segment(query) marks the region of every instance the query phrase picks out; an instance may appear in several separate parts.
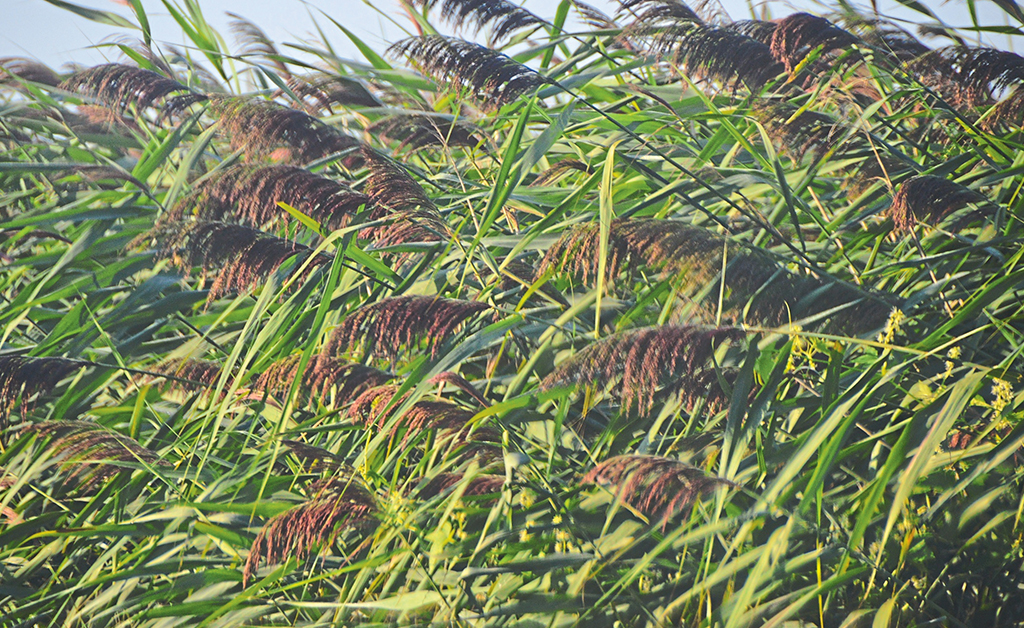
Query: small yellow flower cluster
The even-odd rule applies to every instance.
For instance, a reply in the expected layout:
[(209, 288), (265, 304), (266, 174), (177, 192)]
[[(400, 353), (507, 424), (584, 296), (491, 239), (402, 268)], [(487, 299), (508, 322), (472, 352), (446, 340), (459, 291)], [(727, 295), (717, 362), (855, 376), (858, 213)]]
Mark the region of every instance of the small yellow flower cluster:
[(945, 363), (946, 370), (943, 376), (944, 378), (950, 376), (955, 365), (956, 364), (952, 361), (960, 358), (962, 351), (960, 347), (954, 346), (947, 351), (947, 359)]
[(1012, 402), (1014, 394), (1013, 388), (1008, 381), (994, 377), (993, 381), (992, 394), (996, 397), (991, 406), (997, 414), (1002, 412)]
[(785, 368), (786, 372), (790, 372), (796, 369), (798, 361), (810, 361), (816, 351), (816, 347), (814, 343), (800, 335), (803, 331), (802, 327), (798, 325), (791, 326), (790, 335), (792, 343), (792, 348)]
[(528, 490), (524, 490), (519, 497), (519, 504), (522, 509), (527, 510), (531, 508), (535, 503), (535, 498), (532, 492)]
[(890, 314), (883, 332), (879, 334), (877, 341), (884, 344), (890, 344), (901, 331), (902, 324), (905, 319), (905, 315), (901, 310), (894, 308)]

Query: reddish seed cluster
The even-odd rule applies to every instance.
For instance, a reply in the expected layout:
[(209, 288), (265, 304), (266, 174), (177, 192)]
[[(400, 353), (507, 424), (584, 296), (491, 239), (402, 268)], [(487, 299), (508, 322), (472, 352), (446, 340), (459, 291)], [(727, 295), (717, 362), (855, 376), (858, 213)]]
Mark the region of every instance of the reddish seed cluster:
[(90, 491), (119, 472), (132, 470), (115, 463), (119, 462), (169, 466), (167, 462), (161, 460), (156, 452), (143, 447), (131, 438), (109, 430), (95, 423), (79, 421), (51, 421), (28, 426), (25, 430), (51, 439), (49, 449), (52, 455), (63, 460), (69, 479), (77, 480), (79, 490)]
[(230, 168), (195, 185), (190, 193), (177, 202), (174, 208), (163, 217), (163, 222), (177, 221), (192, 215), (204, 221), (238, 220), (245, 224), (262, 228), (275, 224), (288, 216), (277, 203), (284, 202), (320, 222), (323, 228), (330, 231), (346, 226), (362, 207), (370, 206), (370, 199), (366, 195), (355, 192), (342, 184), (294, 166), (247, 166), (243, 165)]
[(627, 412), (634, 406), (641, 410), (648, 410), (653, 405), (655, 394), (660, 386), (685, 378), (697, 378), (702, 376), (716, 347), (723, 342), (743, 338), (743, 332), (733, 328), (705, 329), (693, 327), (680, 327), (666, 326), (621, 332), (590, 345), (556, 367), (542, 382), (542, 388), (549, 388), (562, 385), (597, 385), (603, 387), (615, 381), (619, 381), (616, 392)]
[(650, 456), (624, 455), (611, 458), (599, 464), (584, 476), (583, 483), (605, 486), (624, 502), (652, 519), (661, 519), (664, 528), (672, 516), (692, 505), (703, 495), (720, 485), (732, 485), (730, 481), (706, 475), (702, 470), (669, 458)]
[(325, 487), (309, 500), (273, 518), (265, 524), (252, 545), (243, 570), (243, 582), (246, 586), (255, 574), (263, 560), (269, 563), (279, 562), (291, 556), (301, 560), (312, 554), (329, 548), (345, 529), (368, 529), (376, 526), (375, 514), (376, 510), (372, 497), (363, 489), (352, 483), (336, 483), (329, 487)]
[(427, 347), (432, 356), (436, 356), (443, 342), (451, 337), (466, 323), (490, 308), (486, 303), (426, 296), (402, 296), (388, 298), (360, 308), (349, 314), (342, 323), (332, 333), (324, 350), (324, 355), (335, 355), (343, 351), (350, 351), (362, 347), (371, 354), (394, 359), (404, 347), (409, 347), (421, 339), (426, 341)]

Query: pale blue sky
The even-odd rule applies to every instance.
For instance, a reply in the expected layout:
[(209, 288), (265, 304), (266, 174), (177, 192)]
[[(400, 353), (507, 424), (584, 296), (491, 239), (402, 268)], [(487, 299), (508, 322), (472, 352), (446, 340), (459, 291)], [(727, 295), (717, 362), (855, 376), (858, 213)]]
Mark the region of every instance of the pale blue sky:
[[(319, 13), (324, 11), (379, 50), (404, 35), (400, 26), (408, 23), (397, 0), (198, 0), (207, 19), (233, 44), (227, 25), (226, 11), (236, 12), (257, 24), (277, 43), (309, 40), (314, 32), (313, 21), (314, 16), (339, 52), (354, 58), (359, 55), (342, 33)], [(57, 68), (69, 61), (90, 65), (119, 58), (119, 51), (92, 47), (98, 44), (114, 41), (120, 36), (137, 36), (138, 32), (95, 23), (41, 0), (0, 0), (0, 57), (13, 56), (35, 58)], [(181, 45), (185, 43), (180, 30), (169, 15), (161, 0), (143, 0), (156, 41)], [(938, 16), (951, 25), (961, 26), (969, 23), (964, 1), (960, 0), (945, 1), (923, 0)], [(791, 2), (771, 2), (767, 4), (773, 17), (784, 16), (798, 7), (814, 12), (821, 12), (820, 6), (812, 0), (795, 0)], [(982, 23), (989, 25), (1005, 24), (1005, 16), (987, 0), (978, 3)], [(75, 0), (80, 5), (130, 15), (130, 9), (113, 0)], [(721, 0), (734, 19), (750, 18), (752, 9), (746, 0)], [(552, 18), (558, 0), (526, 0), (525, 6), (543, 17)], [(928, 19), (905, 10), (894, 9), (894, 0), (884, 0), (883, 9), (921, 23)], [(612, 13), (617, 5), (613, 0), (590, 0), (591, 4)], [(1007, 37), (996, 36), (988, 38), (990, 44), (1007, 47)], [(755, 0), (757, 8), (766, 4), (761, 0)]]

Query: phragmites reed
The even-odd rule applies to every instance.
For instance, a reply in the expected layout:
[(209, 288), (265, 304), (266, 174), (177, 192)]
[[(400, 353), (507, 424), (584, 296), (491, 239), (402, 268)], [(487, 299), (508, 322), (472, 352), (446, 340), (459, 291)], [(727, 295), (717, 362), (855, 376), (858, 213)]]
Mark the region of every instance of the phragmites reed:
[(673, 56), (675, 63), (685, 64), (687, 71), (696, 77), (716, 81), (725, 84), (732, 82), (737, 85), (743, 83), (748, 89), (757, 90), (783, 72), (783, 66), (774, 59), (769, 46), (750, 37), (721, 26), (692, 24), (676, 38)]
[(804, 111), (786, 103), (778, 102), (768, 102), (755, 105), (751, 111), (751, 115), (760, 122), (779, 148), (788, 152), (798, 159), (810, 154), (817, 158), (834, 147), (845, 134), (846, 128), (830, 116), (822, 113), (808, 110)]
[(0, 419), (4, 418), (13, 410), (20, 396), (25, 403), (33, 394), (49, 392), (62, 380), (76, 370), (84, 366), (83, 362), (54, 357), (9, 356), (0, 356)]
[(63, 468), (70, 469), (68, 477), (77, 479), (79, 488), (89, 489), (123, 471), (130, 470), (116, 463), (135, 463), (147, 465), (170, 466), (157, 453), (141, 446), (135, 440), (107, 429), (96, 423), (77, 421), (49, 421), (25, 427), (26, 431), (51, 439), (48, 449), (54, 456), (58, 456), (64, 461)]
[(739, 20), (726, 25), (729, 29), (751, 38), (765, 45), (771, 45), (772, 39), (778, 25), (774, 22), (761, 20)]
[(377, 510), (372, 496), (362, 488), (352, 483), (332, 482), (307, 501), (270, 519), (263, 527), (253, 543), (243, 569), (243, 585), (247, 586), (256, 574), (262, 561), (272, 564), (293, 557), (302, 560), (313, 554), (329, 550), (345, 530), (367, 530), (376, 527), (375, 514)]
[(451, 371), (445, 371), (431, 378), (430, 383), (435, 384), (439, 384), (442, 388), (445, 384), (449, 384), (469, 395), (484, 407), (489, 405), (482, 393), (470, 382), (456, 373)]
[(558, 365), (541, 383), (541, 388), (548, 389), (559, 386), (605, 386), (617, 381), (614, 393), (621, 401), (625, 411), (629, 412), (634, 406), (646, 412), (653, 406), (656, 393), (661, 386), (674, 386), (679, 379), (697, 377), (706, 369), (716, 347), (725, 341), (742, 339), (745, 333), (735, 328), (700, 328), (688, 326), (663, 326), (619, 332), (590, 345)]
[[(491, 474), (480, 474), (472, 477), (466, 482), (461, 494), (462, 497), (479, 497), (500, 494), (505, 484), (505, 477)], [(415, 492), (420, 499), (430, 499), (448, 491), (465, 480), (465, 475), (457, 473), (441, 473), (432, 478)]]
[[(695, 281), (712, 277), (720, 268), (714, 267), (714, 257), (722, 248), (722, 240), (708, 231), (678, 221), (647, 219), (616, 219), (611, 224), (606, 262), (607, 278), (610, 283), (623, 272), (629, 277), (642, 265), (671, 272), (688, 271)], [(600, 259), (600, 229), (598, 223), (582, 224), (566, 230), (555, 244), (548, 249), (537, 271), (538, 276), (553, 270), (559, 270), (579, 278), (588, 285), (596, 282)]]
[(687, 5), (679, 0), (620, 0), (619, 18), (634, 17), (633, 21), (624, 28), (619, 38), (626, 45), (645, 48), (655, 54), (663, 54), (690, 31), (694, 25), (702, 23), (700, 16)]
[(529, 11), (507, 0), (412, 0), (412, 4), (432, 10), (440, 4), (441, 17), (450, 23), (455, 29), (462, 29), (465, 25), (474, 32), (478, 32), (487, 26), (491, 26), (490, 39), (493, 42), (501, 41), (514, 32), (523, 28), (543, 25), (545, 21)]
[(175, 389), (193, 392), (204, 390), (215, 386), (221, 374), (222, 366), (219, 362), (214, 361), (191, 359), (177, 359), (164, 362), (155, 366), (152, 371), (173, 377), (175, 379), (168, 379), (168, 386)]
[[(243, 151), (251, 158), (271, 157), (277, 161), (303, 164), (339, 153), (347, 153), (360, 146), (360, 142), (302, 111), (290, 108), (265, 100), (225, 97), (212, 99), (210, 110), (220, 121), (220, 129), (230, 142), (233, 149)], [(352, 168), (358, 161), (359, 152), (347, 156), (341, 163)]]
[(680, 0), (617, 0), (620, 6), (618, 14), (624, 16), (632, 16), (636, 23), (646, 22), (653, 23), (660, 21), (683, 22), (701, 22), (702, 18), (686, 4)]
[(250, 21), (239, 15), (231, 12), (226, 13), (231, 19), (229, 26), (240, 47), (239, 55), (243, 57), (251, 57), (264, 59), (273, 64), (280, 74), (288, 78), (291, 74), (276, 47), (263, 30)]
[[(332, 106), (337, 104), (346, 107), (381, 107), (382, 103), (363, 83), (357, 80), (343, 76), (324, 75), (299, 76), (293, 75), (288, 78), (287, 85), (295, 94), (306, 102), (307, 109), (317, 109), (332, 112)], [(309, 107), (309, 99), (315, 103), (314, 107)]]
[(912, 34), (899, 26), (887, 21), (876, 20), (856, 19), (850, 26), (851, 30), (856, 31), (864, 43), (872, 47), (896, 63), (904, 63), (909, 62), (929, 52), (930, 48), (921, 42)]
[(422, 72), (451, 89), (470, 91), (474, 99), (481, 103), (485, 109), (495, 109), (512, 102), (548, 83), (539, 73), (505, 55), (477, 44), (437, 34), (404, 39), (391, 46), (388, 52), (392, 57), (406, 57)]
[(423, 114), (391, 115), (374, 123), (365, 130), (372, 137), (378, 137), (388, 142), (397, 142), (399, 151), (408, 147), (414, 151), (428, 147), (475, 147), (482, 141), (477, 128), (464, 122), (439, 116)]
[[(301, 255), (303, 264), (312, 253), (312, 249), (304, 245), (268, 234), (246, 226), (216, 222), (168, 222), (158, 227), (151, 233), (161, 246), (157, 255), (169, 259), (177, 266), (187, 271), (198, 266), (206, 272), (219, 267), (215, 279), (209, 290), (208, 304), (228, 292), (247, 291), (276, 271), (291, 258)], [(308, 261), (309, 269), (331, 262), (329, 255), (319, 254)]]
[(369, 173), (362, 190), (375, 205), (393, 212), (407, 212), (415, 210), (438, 211), (424, 190), (409, 174), (406, 169), (391, 159), (368, 147), (363, 147), (362, 156)]
[(1024, 118), (1024, 87), (1017, 87), (1006, 97), (993, 106), (979, 123), (980, 127), (989, 132), (994, 132), (1002, 125), (1015, 125), (1019, 126)]
[(344, 464), (343, 459), (328, 450), (315, 446), (293, 440), (284, 439), (280, 442), (287, 448), (288, 452), (300, 460), (309, 463), (308, 468), (311, 472), (318, 472), (326, 470), (339, 470)]
[(918, 57), (911, 65), (911, 70), (919, 76), (922, 83), (935, 89), (954, 106), (974, 107), (990, 103), (994, 93), (1024, 83), (1024, 57), (1011, 52), (985, 47), (970, 47), (956, 45), (935, 50)]
[(860, 41), (856, 36), (843, 29), (836, 26), (826, 19), (806, 13), (796, 13), (777, 21), (770, 43), (771, 52), (776, 59), (783, 63), (788, 72), (792, 72), (812, 51), (819, 49), (823, 53), (848, 47)]
[[(393, 375), (377, 369), (327, 356), (315, 356), (307, 363), (298, 392), (299, 399), (304, 403), (330, 403), (332, 399), (338, 404), (345, 403), (370, 388), (380, 386), (393, 379)], [(296, 354), (274, 362), (258, 377), (252, 387), (254, 393), (261, 395), (266, 394), (282, 399), (289, 391), (298, 374), (301, 356)]]
[(0, 84), (9, 83), (12, 76), (22, 80), (55, 87), (61, 83), (61, 77), (49, 67), (39, 62), (28, 59), (12, 57), (0, 58)]
[[(722, 305), (724, 314), (735, 320), (750, 320), (772, 325), (782, 324), (809, 315), (821, 313), (844, 304), (851, 304), (846, 314), (836, 313), (831, 324), (848, 329), (856, 329), (883, 320), (891, 306), (881, 302), (853, 306), (863, 295), (841, 284), (794, 275), (757, 251), (732, 248), (728, 254), (725, 274), (726, 290)], [(606, 261), (607, 283), (612, 286), (620, 275), (629, 281), (646, 267), (674, 277), (682, 291), (697, 293), (721, 275), (725, 240), (703, 229), (690, 226), (679, 221), (648, 219), (617, 219), (611, 223)], [(538, 276), (557, 270), (578, 278), (588, 285), (596, 284), (600, 258), (600, 232), (597, 223), (586, 223), (567, 230), (547, 252), (539, 267)], [(705, 308), (718, 308), (717, 291), (713, 298), (709, 296)], [(712, 312), (696, 312), (714, 321)]]
[(287, 214), (277, 203), (284, 202), (316, 220), (328, 231), (346, 227), (360, 208), (369, 205), (369, 196), (353, 191), (341, 183), (314, 174), (296, 166), (253, 166), (239, 165), (223, 171), (196, 184), (191, 192), (176, 203), (163, 219), (174, 221), (193, 215), (203, 221), (221, 221), (234, 218), (246, 224), (261, 227), (272, 225)]
[(410, 175), (406, 169), (389, 158), (365, 146), (362, 154), (369, 173), (362, 190), (370, 199), (374, 207), (368, 218), (372, 220), (386, 219), (388, 224), (364, 228), (360, 231), (359, 236), (372, 241), (379, 248), (410, 242), (427, 242), (438, 241), (448, 234), (448, 228), (434, 204), (423, 189)]
[(570, 0), (573, 7), (577, 12), (584, 23), (593, 28), (604, 30), (618, 30), (620, 27), (610, 16), (589, 4), (585, 3), (580, 0)]
[[(63, 82), (60, 87), (70, 91), (87, 94), (102, 103), (120, 112), (133, 105), (139, 108), (146, 108), (154, 105), (159, 100), (164, 99), (164, 113), (176, 113), (194, 103), (207, 99), (206, 95), (193, 92), (188, 88), (177, 81), (150, 70), (121, 64), (112, 63), (97, 66), (77, 72)], [(166, 98), (173, 94), (179, 94), (171, 98)]]
[(391, 385), (367, 389), (353, 401), (347, 412), (349, 418), (367, 427), (382, 429), (392, 422), (388, 435), (393, 438), (404, 432), (401, 439), (402, 444), (424, 432), (430, 430), (456, 434), (453, 444), (468, 446), (472, 452), (492, 455), (500, 437), (496, 431), (486, 426), (472, 430), (469, 424), (475, 413), (450, 402), (442, 400), (421, 400), (414, 403), (410, 408), (394, 421), (390, 421), (394, 411), (405, 399), (396, 400), (389, 411), (385, 411), (394, 398), (399, 387)]
[(352, 312), (332, 332), (324, 349), (324, 355), (335, 355), (342, 351), (351, 351), (361, 347), (370, 354), (393, 359), (399, 354), (402, 348), (410, 346), (420, 340), (425, 340), (429, 352), (435, 358), (444, 341), (455, 335), (469, 320), (490, 309), (486, 303), (428, 296), (401, 296), (386, 298), (372, 304), (361, 307)]
[(898, 231), (908, 232), (913, 230), (919, 219), (925, 218), (932, 223), (936, 223), (952, 213), (961, 209), (972, 203), (983, 203), (987, 200), (982, 194), (942, 177), (931, 175), (919, 175), (904, 181), (894, 195), (888, 213)]
[(877, 181), (890, 179), (908, 171), (909, 165), (888, 152), (880, 152), (876, 143), (867, 141), (863, 135), (850, 135), (848, 128), (828, 115), (813, 111), (803, 111), (787, 103), (779, 102), (769, 102), (756, 105), (751, 112), (752, 116), (761, 123), (780, 151), (787, 153), (797, 161), (809, 155), (814, 159), (821, 159), (831, 151), (843, 157), (854, 158), (853, 163), (845, 173), (847, 177), (844, 184), (850, 197), (855, 198)]
[(593, 174), (592, 169), (584, 162), (576, 159), (568, 158), (559, 161), (538, 175), (529, 185), (535, 187), (547, 186), (555, 182), (570, 172), (576, 171), (588, 174)]
[(101, 105), (83, 105), (77, 105), (75, 112), (65, 111), (61, 116), (68, 128), (78, 135), (115, 135), (126, 136), (133, 132), (138, 134), (141, 130), (136, 121), (124, 115), (120, 115), (111, 108)]
[(584, 476), (582, 483), (607, 487), (623, 502), (651, 519), (661, 519), (663, 530), (674, 515), (695, 504), (701, 497), (720, 485), (736, 486), (731, 481), (706, 475), (702, 470), (673, 459), (653, 456), (623, 455), (611, 458), (599, 464)]

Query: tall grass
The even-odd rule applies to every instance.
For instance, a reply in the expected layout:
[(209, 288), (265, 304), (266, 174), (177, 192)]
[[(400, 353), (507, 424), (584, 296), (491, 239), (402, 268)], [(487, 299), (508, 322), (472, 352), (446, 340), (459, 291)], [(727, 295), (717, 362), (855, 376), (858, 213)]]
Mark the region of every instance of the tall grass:
[[(978, 30), (927, 28), (923, 36), (843, 3), (830, 13), (735, 22), (712, 2), (623, 0), (613, 16), (569, 0), (538, 16), (504, 0), (408, 1), (409, 38), (377, 51), (351, 34), (338, 14), (318, 17), (321, 41), (281, 44), (236, 15), (237, 46), (210, 27), (197, 3), (167, 1), (188, 45), (163, 46), (138, 1), (130, 3), (144, 42), (118, 44), (121, 62), (62, 73), (28, 60), (4, 59), (0, 103), (0, 428), (0, 624), (11, 626), (455, 625), (460, 626), (1013, 626), (1024, 621), (1022, 521), (1024, 281), (1021, 215), (1024, 58), (968, 43)], [(1024, 13), (1004, 2), (1008, 22), (997, 31), (1019, 35)], [(355, 43), (363, 59), (339, 58), (331, 40)], [(72, 6), (86, 18), (123, 24), (122, 16)]]

